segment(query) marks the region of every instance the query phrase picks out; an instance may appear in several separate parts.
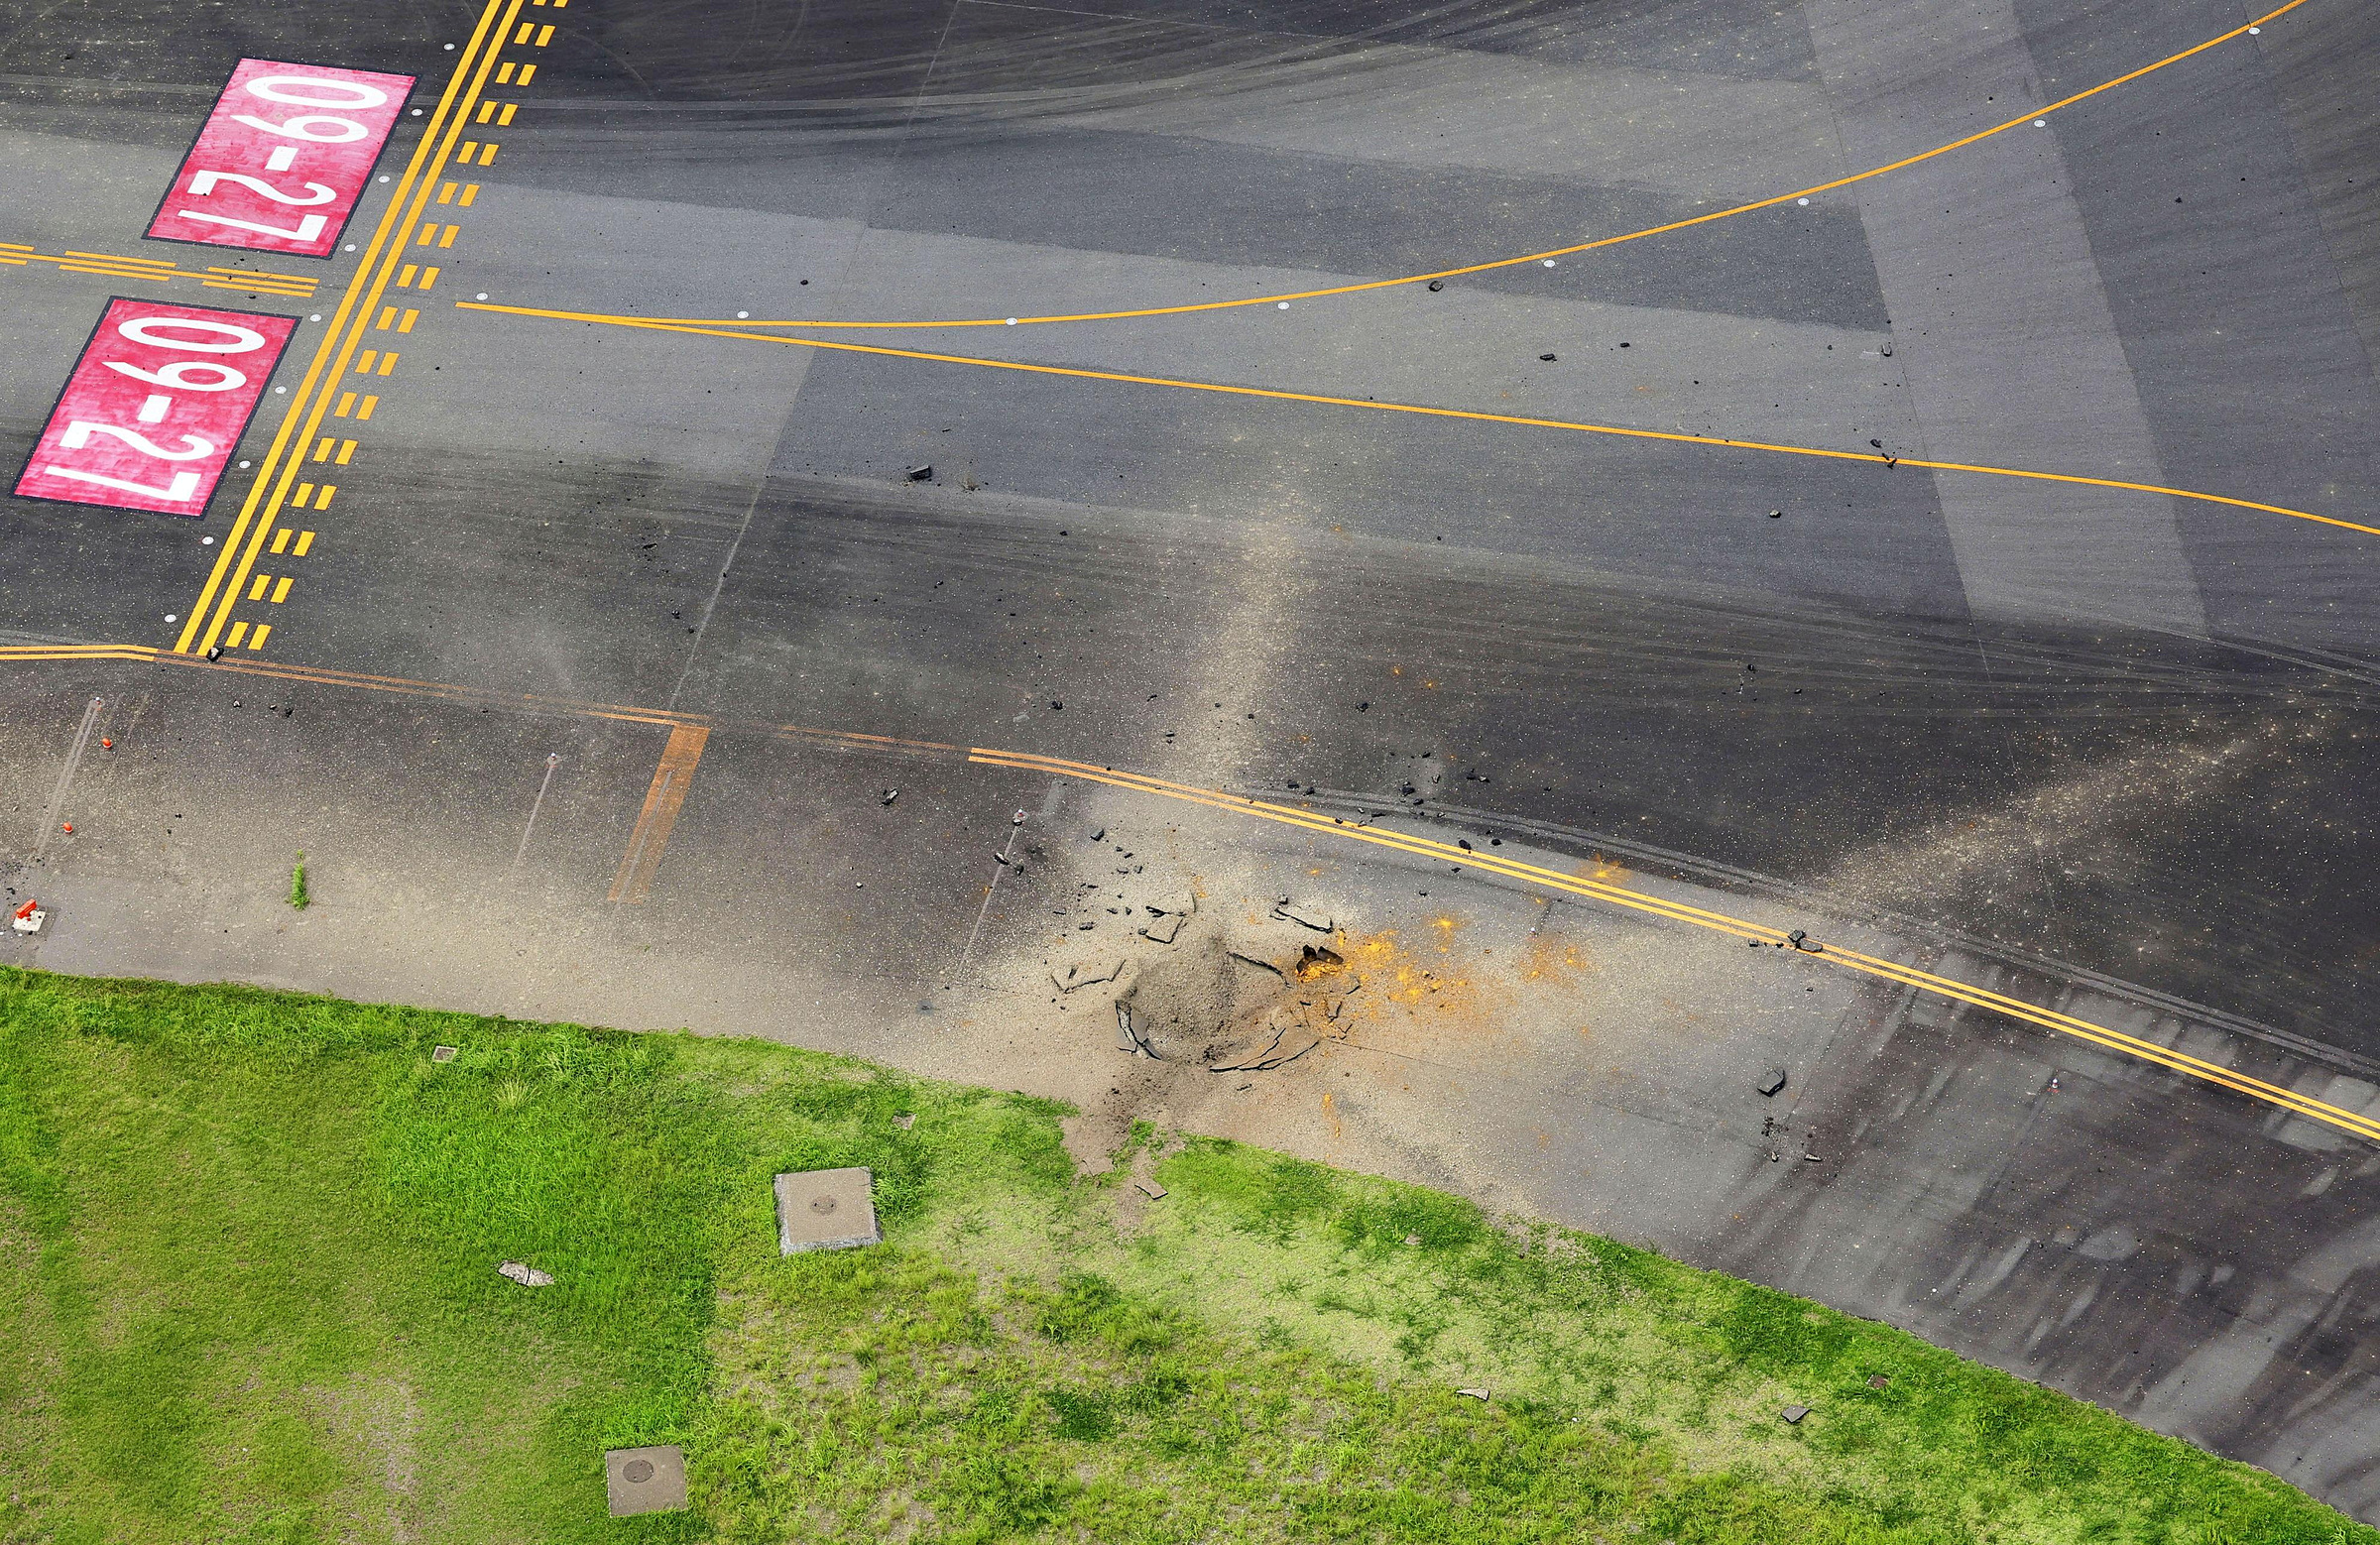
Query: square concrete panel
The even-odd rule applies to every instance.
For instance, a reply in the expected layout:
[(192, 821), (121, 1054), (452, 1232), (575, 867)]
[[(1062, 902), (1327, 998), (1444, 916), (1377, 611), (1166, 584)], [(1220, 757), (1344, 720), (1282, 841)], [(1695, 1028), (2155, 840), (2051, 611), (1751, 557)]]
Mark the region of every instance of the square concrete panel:
[(873, 1176), (869, 1168), (858, 1167), (776, 1175), (774, 1183), (781, 1254), (789, 1255), (803, 1250), (851, 1248), (882, 1243), (873, 1203)]
[(679, 1446), (665, 1445), (606, 1451), (607, 1495), (611, 1516), (623, 1516), (683, 1509), (686, 1505), (685, 1460)]

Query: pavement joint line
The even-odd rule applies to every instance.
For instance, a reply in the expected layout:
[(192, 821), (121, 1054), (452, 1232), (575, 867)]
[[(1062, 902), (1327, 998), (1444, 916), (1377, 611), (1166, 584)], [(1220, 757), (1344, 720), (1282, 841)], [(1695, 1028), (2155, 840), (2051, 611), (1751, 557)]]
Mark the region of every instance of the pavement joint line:
[[(412, 199), (415, 209), (436, 178), (461, 117), (466, 116), (521, 0), (486, 0), (480, 18), (338, 303), (226, 538), (174, 647), (177, 653), (201, 654), (219, 639), (249, 566), (265, 541), (295, 474), (296, 458), (284, 459), (311, 405), (318, 422), (320, 402), (342, 375), (361, 323), (378, 299), (402, 243), (392, 244), (391, 233), (411, 228), (400, 216)], [(313, 432), (310, 421), (295, 441), (301, 447)], [(324, 371), (335, 352), (340, 363)], [(343, 350), (338, 343), (344, 329), (348, 339)]]
[(1004, 360), (822, 339), (803, 338), (619, 316), (458, 300), (457, 308), (505, 314), (919, 360), (1053, 376), (1502, 424), (1873, 464), (1886, 468), (1905, 467), (2107, 488), (2170, 497), (2278, 515), (2378, 536), (2380, 528), (2307, 511), (2213, 493), (2083, 475), (1759, 441), (1433, 406)]
[[(2307, 2), (2289, 0), (2274, 10), (2198, 45), (1979, 132), (1915, 155), (1840, 178), (1725, 209), (1631, 232), (1530, 254), (1431, 272), (1312, 290), (1231, 299), (1100, 312), (926, 320), (823, 320), (793, 319), (753, 321), (747, 325), (779, 327), (922, 329), (1102, 321), (1223, 310), (1363, 293), (1460, 277), (1551, 260), (1670, 233), (1825, 193), (1908, 168), (2019, 128), (2038, 126), (2051, 114), (2250, 34)], [(702, 324), (731, 320), (727, 318), (641, 318), (645, 320)]]
[[(968, 763), (1078, 778), (1368, 843), (1563, 891), (1774, 947), (1789, 943), (1786, 931), (1747, 919), (1409, 834), (1349, 825), (1341, 819), (1212, 789), (1051, 757), (752, 720), (732, 726), (778, 738), (816, 740), (853, 749), (963, 756)], [(2380, 1121), (2118, 1030), (1953, 979), (1822, 941), (1818, 950), (1795, 950), (1802, 960), (1894, 982), (2101, 1046), (2380, 1143)], [(710, 716), (570, 701), (436, 682), (252, 659), (216, 661), (149, 647), (95, 645), (0, 646), (0, 662), (126, 660), (270, 676), (279, 679), (506, 706), (523, 710), (671, 726), (673, 748), (681, 731), (706, 736), (726, 724)], [(670, 758), (667, 747), (647, 800), (650, 812)], [(702, 747), (698, 739), (684, 765), (689, 772)]]

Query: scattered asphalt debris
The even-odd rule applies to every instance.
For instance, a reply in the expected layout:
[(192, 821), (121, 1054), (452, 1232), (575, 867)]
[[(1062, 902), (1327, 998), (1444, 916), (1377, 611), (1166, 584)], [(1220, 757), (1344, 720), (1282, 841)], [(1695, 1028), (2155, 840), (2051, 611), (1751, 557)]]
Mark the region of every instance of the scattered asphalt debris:
[(880, 795), (880, 803), (886, 806), (892, 806), (898, 795), (898, 790), (894, 788), (885, 788)]
[(1428, 290), (1433, 293), (1439, 292), (1443, 290), (1444, 286), (1442, 281), (1434, 279), (1428, 282)]
[(1104, 826), (1095, 829), (1090, 835), (1088, 840), (1095, 842), (1105, 841), (1107, 830)]
[(1062, 711), (1063, 707), (1062, 700), (1052, 699), (1050, 703), (1050, 707), (1052, 711)]
[(1872, 448), (1881, 449), (1881, 439), (1871, 437), (1868, 442)]
[(1555, 362), (1557, 359), (1557, 355), (1549, 352), (1541, 354), (1538, 358), (1543, 362)]
[(1617, 346), (1621, 349), (1626, 349), (1630, 347), (1630, 343), (1626, 341), (1620, 341)]
[(1358, 712), (1368, 712), (1369, 704), (1368, 700), (1358, 703)]
[(1754, 1086), (1762, 1096), (1772, 1098), (1784, 1088), (1788, 1080), (1787, 1071), (1781, 1068), (1772, 1068), (1763, 1074)]
[(1466, 839), (1458, 839), (1458, 846), (1465, 851), (1474, 851), (1471, 844)]
[(1168, 913), (1147, 924), (1141, 926), (1137, 931), (1143, 936), (1158, 944), (1169, 945), (1173, 943), (1184, 923), (1182, 915)]
[(1894, 351), (1891, 344), (1887, 343), (1881, 346), (1880, 352), (1883, 357), (1888, 358), (1892, 357)]
[(1781, 519), (1784, 513), (1781, 509), (1772, 509), (1769, 513), (1769, 519)]
[(907, 480), (915, 482), (928, 480), (933, 476), (933, 470), (930, 464), (919, 464), (908, 468), (905, 475)]
[(1784, 1407), (1781, 1413), (1782, 1418), (1787, 1424), (1798, 1425), (1811, 1411), (1811, 1407), (1796, 1404)]
[(497, 1268), (500, 1274), (523, 1286), (537, 1287), (552, 1285), (555, 1279), (547, 1273), (517, 1260), (506, 1260)]

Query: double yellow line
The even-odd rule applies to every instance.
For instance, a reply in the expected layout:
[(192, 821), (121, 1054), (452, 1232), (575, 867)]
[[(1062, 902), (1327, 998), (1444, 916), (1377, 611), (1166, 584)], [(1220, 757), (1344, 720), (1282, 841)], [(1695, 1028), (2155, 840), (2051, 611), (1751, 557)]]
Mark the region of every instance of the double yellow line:
[(258, 556), (264, 549), (319, 424), (406, 248), (405, 237), (420, 214), (487, 80), (524, 0), (487, 0), (475, 29), (360, 261), (266, 454), (252, 486), (173, 649), (180, 654), (203, 653), (217, 644)]
[[(1731, 915), (1426, 838), (1350, 824), (1312, 811), (1061, 759), (976, 747), (968, 755), (971, 763), (1077, 778), (1262, 819), (1323, 835), (1365, 842), (1420, 858), (1478, 870), (1765, 945), (1788, 947), (1786, 931)], [(2370, 1140), (2380, 1141), (2380, 1121), (2115, 1029), (1906, 965), (1820, 941), (1805, 940), (1796, 955), (1814, 966), (1842, 969), (1907, 986), (2068, 1035), (2247, 1096)]]
[[(992, 748), (968, 748), (963, 755), (969, 763), (1074, 778), (1279, 823), (1315, 834), (1359, 841), (1431, 861), (1469, 868), (1764, 945), (1787, 947), (1789, 934), (1771, 925), (1427, 838), (1362, 826), (1307, 810), (1089, 764)], [(156, 661), (331, 686), (505, 706), (510, 709), (703, 730), (734, 729), (854, 749), (936, 757), (957, 756), (962, 749), (948, 744), (787, 724), (727, 722), (705, 715), (496, 692), (455, 684), (240, 658), (214, 663), (147, 647), (93, 644), (0, 646), (0, 663), (59, 660)], [(1910, 966), (1817, 940), (1821, 948), (1797, 952), (1797, 959), (1893, 982), (2040, 1026), (2230, 1091), (2379, 1143), (2379, 1121), (2143, 1038)]]

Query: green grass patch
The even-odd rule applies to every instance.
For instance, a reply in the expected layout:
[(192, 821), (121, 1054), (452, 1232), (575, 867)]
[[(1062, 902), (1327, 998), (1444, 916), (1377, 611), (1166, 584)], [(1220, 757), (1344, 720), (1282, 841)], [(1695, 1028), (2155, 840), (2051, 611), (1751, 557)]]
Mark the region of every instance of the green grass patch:
[[(1051, 1104), (939, 1084), (786, 1047), (530, 1024), (236, 989), (102, 983), (0, 970), (0, 1545), (294, 1545), (309, 1541), (1573, 1541), (1850, 1545), (2111, 1541), (2132, 1545), (2380, 1545), (2380, 1537), (2279, 1483), (1870, 1323), (1604, 1240), (1488, 1219), (1464, 1201), (1234, 1145), (1135, 1128), (1124, 1152), (1171, 1188), (1163, 1202), (1072, 1174)], [(768, 1177), (857, 1163), (876, 1171), (884, 1248), (777, 1257)], [(604, 1514), (601, 1450), (655, 1442), (687, 1447), (693, 1507), (682, 1514), (613, 1521)], [(550, 1271), (554, 1286), (526, 1290), (496, 1274), (505, 1258)], [(1787, 1400), (1817, 1408), (1800, 1428), (1776, 1420)]]

